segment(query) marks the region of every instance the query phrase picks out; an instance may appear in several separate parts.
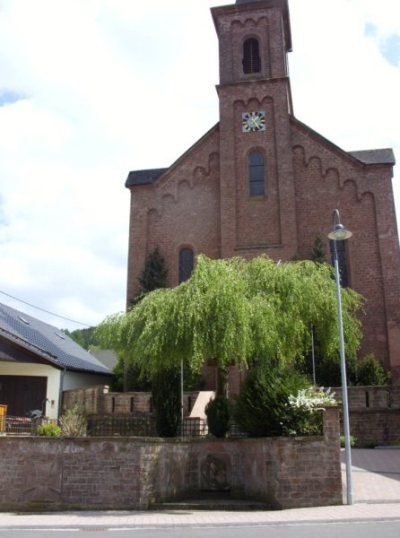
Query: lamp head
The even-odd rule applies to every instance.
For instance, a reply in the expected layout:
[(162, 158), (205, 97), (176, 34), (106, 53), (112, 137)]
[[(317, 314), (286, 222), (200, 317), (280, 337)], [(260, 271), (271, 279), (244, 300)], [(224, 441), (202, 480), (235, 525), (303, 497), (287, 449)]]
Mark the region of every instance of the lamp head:
[(328, 234), (328, 238), (335, 241), (340, 241), (349, 239), (353, 234), (352, 235), (352, 231), (347, 230), (340, 222), (335, 224), (333, 231), (332, 231)]

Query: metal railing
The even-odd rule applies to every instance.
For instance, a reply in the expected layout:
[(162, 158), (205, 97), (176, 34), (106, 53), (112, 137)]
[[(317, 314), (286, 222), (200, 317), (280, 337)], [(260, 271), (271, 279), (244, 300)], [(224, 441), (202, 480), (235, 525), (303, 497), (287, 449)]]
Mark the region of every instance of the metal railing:
[(186, 417), (183, 422), (181, 429), (181, 437), (197, 437), (206, 436), (208, 433), (208, 429), (207, 420), (199, 418)]
[[(131, 416), (123, 415), (93, 415), (87, 417), (87, 423), (86, 434), (93, 437), (110, 436), (126, 436), (149, 437), (158, 437), (154, 416), (150, 415), (135, 415)], [(40, 424), (54, 421), (44, 417), (34, 418), (11, 416), (7, 416), (4, 417), (5, 425), (2, 433), (6, 435), (15, 435), (34, 436), (38, 435), (37, 429)], [(206, 419), (186, 417), (178, 430), (177, 437), (203, 437), (208, 435), (208, 425)], [(236, 424), (232, 422), (229, 429), (228, 436), (232, 438), (246, 437), (246, 434), (242, 432)]]
[(5, 433), (13, 435), (34, 435), (36, 432), (36, 420), (26, 417), (22, 417), (6, 415), (5, 420)]
[(87, 436), (140, 436), (149, 437), (156, 435), (154, 418), (151, 416), (114, 416), (89, 416), (87, 419)]

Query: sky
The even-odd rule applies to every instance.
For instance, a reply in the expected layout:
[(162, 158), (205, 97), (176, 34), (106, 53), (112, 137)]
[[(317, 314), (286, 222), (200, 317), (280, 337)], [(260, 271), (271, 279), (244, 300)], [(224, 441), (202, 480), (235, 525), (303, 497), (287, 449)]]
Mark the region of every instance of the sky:
[[(218, 102), (215, 86), (218, 82), (218, 43), (209, 7), (232, 3), (224, 0), (153, 0), (146, 2), (121, 0), (0, 0), (0, 301), (58, 327), (71, 330), (97, 324), (108, 315), (125, 309), (130, 192), (123, 185), (130, 170), (169, 166), (218, 121)], [(400, 163), (400, 1), (390, 0), (289, 0), (293, 48), (288, 58), (295, 117), (346, 151), (392, 147)], [(397, 213), (400, 220), (400, 171), (395, 168), (394, 187)], [(72, 321), (46, 313), (53, 312)]]

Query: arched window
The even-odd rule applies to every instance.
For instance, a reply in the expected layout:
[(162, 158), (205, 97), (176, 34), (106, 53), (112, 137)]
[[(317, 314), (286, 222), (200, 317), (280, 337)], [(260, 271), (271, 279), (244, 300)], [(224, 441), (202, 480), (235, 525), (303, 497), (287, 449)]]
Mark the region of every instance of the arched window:
[(243, 48), (243, 58), (242, 62), (243, 66), (243, 72), (246, 74), (253, 73), (257, 73), (261, 71), (261, 60), (259, 52), (259, 44), (257, 39), (253, 38), (249, 38), (244, 41)]
[(253, 151), (248, 156), (248, 170), (249, 188), (249, 192), (250, 196), (263, 196), (265, 193), (265, 173), (264, 158), (262, 153), (257, 151)]
[(192, 249), (188, 248), (182, 248), (179, 253), (179, 283), (183, 282), (189, 279), (192, 273), (194, 264), (194, 257)]

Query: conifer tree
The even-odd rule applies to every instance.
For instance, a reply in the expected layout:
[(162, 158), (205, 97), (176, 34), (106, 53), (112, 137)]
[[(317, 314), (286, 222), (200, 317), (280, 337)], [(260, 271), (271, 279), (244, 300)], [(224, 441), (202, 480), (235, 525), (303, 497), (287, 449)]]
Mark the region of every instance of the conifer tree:
[(166, 278), (168, 272), (166, 268), (165, 261), (157, 246), (146, 258), (145, 265), (142, 274), (138, 279), (141, 286), (141, 290), (140, 297), (147, 293), (157, 289), (166, 287)]
[(320, 235), (317, 235), (314, 240), (314, 243), (312, 253), (312, 260), (317, 263), (324, 263), (326, 262), (325, 253), (324, 243), (323, 242)]

